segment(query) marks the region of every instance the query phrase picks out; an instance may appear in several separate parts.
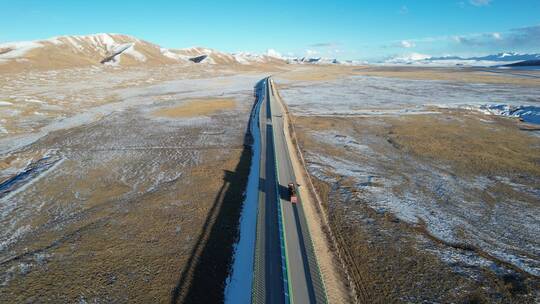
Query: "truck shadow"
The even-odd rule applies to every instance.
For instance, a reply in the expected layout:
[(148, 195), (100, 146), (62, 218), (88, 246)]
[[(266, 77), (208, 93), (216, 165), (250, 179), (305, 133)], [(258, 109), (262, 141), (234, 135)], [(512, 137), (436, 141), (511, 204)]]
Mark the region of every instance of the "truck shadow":
[[(233, 249), (239, 235), (239, 221), (251, 164), (253, 139), (250, 130), (250, 124), (254, 122), (253, 115), (257, 103), (254, 103), (250, 120), (243, 142), (243, 149), (238, 163), (233, 171), (224, 170), (223, 183), (209, 211), (204, 223), (203, 230), (199, 236), (186, 264), (179, 274), (176, 285), (171, 293), (170, 303), (224, 303), (224, 290), (233, 257)], [(255, 88), (255, 92), (259, 92), (261, 81)]]
[[(279, 198), (283, 200), (290, 201), (290, 197), (288, 187), (280, 184), (277, 187), (278, 194)], [(262, 192), (266, 192), (264, 191), (265, 187), (266, 179), (262, 178), (259, 178), (259, 190)]]

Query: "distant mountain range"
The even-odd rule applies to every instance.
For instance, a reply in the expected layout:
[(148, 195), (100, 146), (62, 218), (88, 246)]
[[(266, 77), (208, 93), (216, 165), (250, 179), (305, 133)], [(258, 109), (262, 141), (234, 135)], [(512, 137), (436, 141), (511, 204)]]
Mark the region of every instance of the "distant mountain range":
[(341, 62), (335, 59), (317, 58), (289, 58), (283, 57), (273, 50), (269, 50), (267, 54), (260, 55), (243, 52), (235, 53), (228, 53), (202, 47), (196, 47), (180, 49), (170, 49), (127, 35), (120, 34), (100, 33), (101, 34), (62, 36), (36, 41), (28, 41), (4, 43), (0, 43), (0, 72), (15, 72), (27, 70), (49, 70), (53, 69), (101, 65), (118, 66), (136, 66), (172, 64), (200, 64), (223, 65), (273, 65), (296, 64), (359, 64), (359, 62), (347, 61)]
[(458, 66), (462, 65), (479, 66), (493, 66), (529, 61), (540, 60), (540, 54), (522, 54), (511, 52), (506, 52), (485, 56), (471, 57), (449, 56), (435, 57), (419, 54), (412, 54), (408, 56), (390, 58), (381, 63), (385, 64), (392, 64), (421, 65), (444, 66)]
[(288, 58), (283, 58), (288, 62), (286, 63), (295, 64), (326, 64), (349, 65), (363, 65), (367, 64), (367, 63), (363, 61), (351, 60), (339, 60), (335, 58), (313, 57), (286, 57)]
[(466, 60), (487, 61), (495, 61), (508, 62), (515, 61), (536, 60), (540, 60), (540, 54), (522, 54), (511, 52), (507, 52), (505, 53), (499, 53), (497, 54), (478, 57), (463, 57), (455, 56), (435, 57), (431, 57), (427, 60)]
[(533, 67), (531, 66), (539, 67), (540, 65), (540, 60), (526, 60), (524, 61), (520, 61), (520, 62), (503, 65), (503, 66), (508, 67)]
[[(15, 72), (29, 70), (44, 70), (101, 65), (116, 66), (136, 66), (172, 64), (199, 64), (222, 65), (273, 65), (298, 64), (349, 65), (362, 65), (367, 63), (360, 61), (343, 61), (333, 58), (311, 57), (284, 57), (272, 50), (263, 55), (244, 52), (234, 53), (223, 52), (213, 49), (201, 47), (196, 47), (180, 49), (169, 49), (128, 35), (101, 33), (102, 34), (62, 36), (36, 41), (29, 41), (0, 43), (0, 72)], [(512, 66), (521, 66), (538, 65), (540, 54), (522, 54), (510, 52), (491, 55), (474, 57), (449, 56), (437, 57), (414, 53), (407, 56), (391, 58), (377, 64), (390, 65), (449, 66), (501, 66), (511, 64), (520, 64)]]
[(242, 52), (233, 54), (222, 52), (212, 49), (200, 47), (196, 47), (181, 49), (168, 49), (152, 43), (127, 35), (102, 33), (98, 34), (78, 36), (61, 36), (39, 41), (28, 41), (5, 43), (0, 43), (0, 72), (10, 71), (41, 70), (99, 65), (122, 66), (173, 64), (179, 63), (188, 64), (212, 64), (235, 65), (264, 64), (287, 64), (286, 59), (267, 55), (259, 55)]

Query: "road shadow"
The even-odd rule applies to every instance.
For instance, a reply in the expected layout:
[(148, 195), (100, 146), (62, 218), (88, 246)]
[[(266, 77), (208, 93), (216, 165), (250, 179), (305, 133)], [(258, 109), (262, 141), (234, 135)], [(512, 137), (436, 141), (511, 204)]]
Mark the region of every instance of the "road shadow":
[[(179, 274), (175, 288), (171, 291), (170, 303), (224, 303), (224, 289), (232, 262), (234, 245), (237, 241), (239, 234), (239, 221), (251, 164), (253, 138), (250, 131), (251, 125), (254, 121), (254, 114), (256, 105), (257, 95), (255, 93), (255, 101), (252, 108), (249, 123), (243, 141), (243, 147), (239, 161), (233, 171), (224, 170), (223, 183), (210, 209), (204, 224), (202, 232), (199, 236), (186, 264)], [(260, 87), (260, 81), (255, 88), (256, 93)]]

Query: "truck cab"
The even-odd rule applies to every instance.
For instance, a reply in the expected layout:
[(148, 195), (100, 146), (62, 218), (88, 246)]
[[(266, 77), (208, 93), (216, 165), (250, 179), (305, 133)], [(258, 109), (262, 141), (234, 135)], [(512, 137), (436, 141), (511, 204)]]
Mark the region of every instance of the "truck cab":
[(290, 202), (296, 204), (298, 200), (297, 195), (297, 191), (295, 183), (292, 183), (292, 182), (288, 184), (288, 192)]

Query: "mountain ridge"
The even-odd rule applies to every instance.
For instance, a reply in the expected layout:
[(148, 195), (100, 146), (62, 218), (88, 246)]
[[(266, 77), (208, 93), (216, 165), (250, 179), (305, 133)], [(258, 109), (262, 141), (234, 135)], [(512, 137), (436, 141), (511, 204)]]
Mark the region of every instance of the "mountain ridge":
[(395, 57), (385, 60), (382, 64), (412, 65), (455, 66), (465, 65), (470, 66), (496, 66), (502, 64), (509, 64), (533, 60), (540, 60), (540, 54), (536, 53), (528, 54), (523, 54), (512, 52), (501, 52), (501, 53), (472, 57), (450, 56), (440, 56), (438, 57), (421, 54), (413, 53), (406, 56), (401, 56)]
[(205, 64), (239, 65), (262, 64), (287, 64), (284, 59), (266, 55), (258, 55), (247, 53), (230, 54), (213, 49), (201, 47), (193, 47), (181, 49), (174, 49), (164, 48), (158, 45), (129, 35), (110, 33), (97, 33), (99, 34), (58, 36), (41, 40), (0, 43), (0, 71), (17, 71), (37, 69), (46, 70), (50, 69), (91, 66), (96, 65), (129, 66), (144, 65), (179, 64), (193, 64), (198, 63), (190, 59), (207, 55), (200, 63)]

